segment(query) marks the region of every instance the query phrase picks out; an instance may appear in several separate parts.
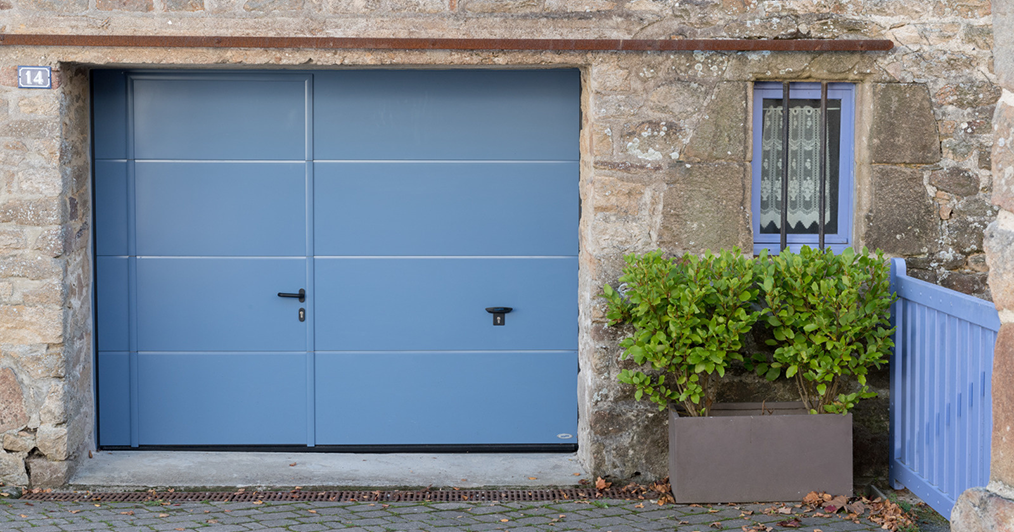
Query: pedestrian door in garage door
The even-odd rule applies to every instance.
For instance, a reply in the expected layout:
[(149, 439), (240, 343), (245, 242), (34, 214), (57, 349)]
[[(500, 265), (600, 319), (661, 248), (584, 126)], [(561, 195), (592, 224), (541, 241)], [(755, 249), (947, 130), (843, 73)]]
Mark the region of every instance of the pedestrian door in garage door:
[(354, 71), (263, 73), (100, 71), (93, 72), (97, 365), (99, 440), (102, 447), (310, 446), (352, 449), (373, 446), (517, 446), (521, 448), (573, 449), (576, 442), (579, 74), (575, 71)]

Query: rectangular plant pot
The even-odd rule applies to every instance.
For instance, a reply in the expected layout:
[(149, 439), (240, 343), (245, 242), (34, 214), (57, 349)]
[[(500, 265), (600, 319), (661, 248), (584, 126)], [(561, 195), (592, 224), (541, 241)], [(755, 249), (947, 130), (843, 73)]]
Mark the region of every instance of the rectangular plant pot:
[(800, 402), (764, 403), (764, 415), (760, 403), (746, 403), (714, 405), (710, 417), (680, 417), (670, 409), (669, 428), (669, 466), (671, 487), (677, 503), (801, 501), (810, 491), (822, 491), (837, 495), (852, 495), (852, 417), (832, 414), (810, 415)]

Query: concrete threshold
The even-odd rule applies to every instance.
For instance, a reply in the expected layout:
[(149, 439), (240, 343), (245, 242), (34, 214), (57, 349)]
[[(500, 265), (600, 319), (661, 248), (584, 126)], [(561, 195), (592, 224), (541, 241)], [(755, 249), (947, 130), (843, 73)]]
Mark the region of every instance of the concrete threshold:
[(477, 454), (354, 454), (332, 453), (149, 451), (100, 451), (85, 459), (69, 483), (72, 489), (109, 490), (126, 490), (156, 488), (197, 489), (292, 487), (300, 486), (304, 489), (324, 489), (354, 487), (399, 488), (446, 488), (518, 487), (535, 488), (574, 486), (589, 476), (573, 453)]

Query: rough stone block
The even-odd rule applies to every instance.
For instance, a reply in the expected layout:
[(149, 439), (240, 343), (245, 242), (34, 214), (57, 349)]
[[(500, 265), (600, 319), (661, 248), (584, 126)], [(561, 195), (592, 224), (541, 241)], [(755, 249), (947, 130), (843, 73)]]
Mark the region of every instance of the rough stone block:
[(150, 12), (154, 8), (152, 0), (96, 0), (96, 8), (105, 11), (118, 11), (141, 12)]
[(681, 122), (700, 116), (702, 122), (704, 119), (701, 110), (707, 100), (708, 95), (713, 91), (708, 85), (699, 83), (678, 81), (663, 83), (652, 91), (648, 98), (647, 104), (650, 110), (671, 119)]
[(59, 133), (59, 123), (51, 120), (13, 120), (1, 126), (0, 127), (0, 136), (6, 137), (23, 138), (49, 138)]
[(679, 135), (680, 131), (676, 123), (661, 121), (648, 121), (626, 126), (622, 134), (622, 149), (629, 155), (641, 160), (658, 162), (658, 161), (678, 159), (679, 155), (680, 140)]
[(970, 295), (982, 294), (987, 291), (987, 273), (946, 272), (946, 274), (940, 281), (940, 285), (959, 292)]
[(165, 0), (165, 6), (167, 11), (203, 11), (205, 7), (204, 4), (204, 0)]
[(3, 434), (2, 446), (4, 450), (12, 452), (30, 452), (35, 446), (35, 441), (34, 437), (31, 433), (22, 431), (16, 434), (12, 433)]
[(55, 12), (63, 14), (80, 13), (88, 9), (89, 0), (27, 0), (21, 4), (31, 9), (35, 10)]
[(971, 81), (964, 80), (943, 86), (934, 93), (934, 98), (938, 105), (951, 105), (965, 109), (993, 105), (1000, 96), (1001, 88), (988, 81)]
[(910, 255), (935, 252), (939, 245), (940, 221), (936, 209), (925, 188), (921, 171), (909, 168), (875, 165), (872, 172), (873, 192), (873, 202), (866, 237), (866, 245), (873, 249), (878, 248), (889, 254)]
[(50, 391), (46, 398), (40, 411), (40, 419), (43, 424), (56, 425), (60, 425), (67, 422), (64, 387), (60, 385), (56, 385)]
[(26, 245), (26, 241), (23, 230), (16, 228), (5, 228), (0, 230), (0, 254), (5, 254), (14, 251), (24, 249)]
[(27, 459), (27, 466), (29, 473), (29, 483), (34, 488), (52, 488), (64, 486), (70, 478), (72, 471), (72, 463), (68, 461), (54, 461), (41, 457), (33, 457)]
[(1006, 101), (1001, 101), (996, 107), (993, 118), (994, 130), (994, 140), (990, 156), (992, 163), (992, 192), (991, 199), (993, 203), (1009, 211), (1014, 212), (1014, 106), (1008, 105)]
[(40, 344), (47, 343), (58, 344), (63, 342), (63, 309), (56, 307), (30, 307), (15, 305), (1, 305), (0, 310), (0, 335), (5, 343), (18, 344)]
[(626, 181), (605, 176), (596, 176), (593, 200), (595, 213), (613, 213), (623, 216), (638, 216), (647, 206), (646, 188), (643, 184)]
[(27, 306), (56, 306), (63, 307), (66, 301), (66, 291), (63, 283), (55, 281), (38, 283), (28, 288), (22, 289), (22, 303)]
[(932, 164), (940, 161), (941, 155), (937, 124), (933, 114), (932, 105), (928, 89), (923, 84), (875, 84), (873, 90), (873, 125), (870, 140), (870, 152), (873, 163), (924, 164)]
[(20, 200), (8, 201), (0, 206), (0, 223), (11, 222), (18, 224), (34, 226), (43, 226), (59, 224), (63, 217), (63, 209), (59, 198), (48, 198), (37, 200)]
[(59, 170), (46, 168), (29, 168), (18, 172), (18, 180), (20, 192), (31, 195), (51, 196), (50, 197), (59, 195), (63, 190), (63, 178)]
[(630, 73), (628, 69), (622, 67), (612, 63), (598, 63), (593, 65), (591, 72), (591, 85), (595, 91), (625, 91), (630, 90)]
[(38, 96), (34, 97), (23, 98), (18, 101), (18, 108), (22, 114), (30, 114), (50, 116), (58, 116), (59, 108), (59, 102), (56, 97), (46, 96)]
[(972, 220), (965, 218), (959, 218), (951, 220), (945, 224), (945, 241), (954, 249), (963, 254), (970, 254), (982, 251), (984, 231), (987, 225), (986, 221)]
[(989, 271), (989, 283), (994, 303), (999, 309), (1005, 309), (1014, 310), (1014, 222), (1001, 226), (999, 219), (1014, 219), (1014, 215), (1003, 212), (998, 220), (987, 226), (984, 239), (984, 245)]
[(66, 426), (56, 426), (43, 424), (37, 431), (36, 436), (36, 447), (48, 458), (52, 460), (66, 460), (69, 454), (68, 449), (68, 434)]
[(993, 35), (993, 53), (994, 69), (999, 84), (1009, 90), (1014, 91), (1014, 1), (1008, 0), (994, 0), (992, 9)]
[(1, 368), (0, 373), (0, 433), (20, 429), (28, 423), (29, 419), (25, 406), (23, 390), (16, 376), (11, 368)]
[(752, 248), (752, 239), (749, 221), (749, 191), (750, 170), (748, 165), (731, 163), (713, 164), (691, 164), (678, 162), (673, 164), (667, 176), (668, 186), (663, 196), (662, 225), (659, 231), (659, 246), (670, 251), (695, 251), (729, 249), (737, 247), (744, 251)]
[(11, 485), (20, 486), (26, 486), (28, 483), (28, 477), (25, 466), (24, 453), (10, 453), (0, 450), (0, 482)]
[(290, 11), (299, 11), (303, 9), (304, 5), (304, 0), (247, 0), (243, 7), (243, 9), (249, 12), (267, 12)]
[(715, 161), (746, 161), (747, 141), (749, 126), (747, 84), (732, 82), (723, 82), (716, 85), (713, 98), (705, 109), (698, 126), (684, 152), (684, 158), (690, 160)]
[(617, 2), (606, 0), (585, 0), (578, 2), (571, 0), (545, 0), (545, 10), (548, 12), (589, 12), (613, 10), (617, 7)]
[(22, 277), (34, 280), (54, 279), (61, 277), (62, 271), (58, 263), (54, 259), (33, 254), (26, 255), (16, 255), (0, 257), (0, 278)]
[(465, 11), (477, 13), (527, 13), (538, 12), (542, 10), (542, 2), (539, 0), (469, 0), (463, 3), (463, 7)]
[(972, 488), (961, 494), (952, 510), (950, 518), (950, 532), (1014, 532), (1014, 501), (1002, 497), (984, 488)]
[(976, 173), (962, 168), (949, 168), (947, 169), (935, 171), (930, 174), (930, 183), (939, 189), (960, 196), (968, 196), (977, 194), (979, 190), (979, 178)]
[(993, 392), (993, 430), (990, 480), (1002, 482), (1014, 487), (1014, 387), (1010, 386), (1014, 379), (1014, 323), (1002, 324), (995, 347), (992, 378)]
[(31, 249), (42, 252), (47, 256), (53, 258), (61, 257), (68, 249), (73, 249), (69, 241), (69, 235), (65, 234), (64, 226), (59, 226), (44, 230), (39, 234), (31, 245)]

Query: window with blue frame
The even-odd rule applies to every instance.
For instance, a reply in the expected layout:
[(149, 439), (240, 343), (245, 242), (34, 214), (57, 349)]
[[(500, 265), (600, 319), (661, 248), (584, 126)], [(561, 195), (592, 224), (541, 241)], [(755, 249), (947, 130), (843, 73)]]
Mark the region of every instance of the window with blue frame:
[[(846, 83), (828, 83), (826, 101), (826, 120), (822, 121), (821, 83), (790, 83), (788, 107), (788, 143), (785, 142), (784, 83), (760, 82), (754, 84), (753, 108), (752, 217), (755, 254), (764, 249), (776, 254), (781, 248), (783, 219), (785, 227), (785, 243), (790, 250), (797, 250), (802, 246), (818, 247), (822, 229), (824, 246), (839, 252), (852, 244), (854, 141), (854, 85)], [(821, 170), (823, 161), (824, 200), (821, 208)], [(826, 136), (822, 142), (821, 128), (826, 128)]]

